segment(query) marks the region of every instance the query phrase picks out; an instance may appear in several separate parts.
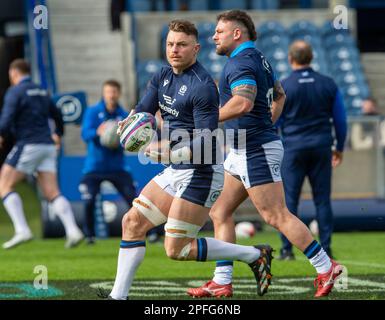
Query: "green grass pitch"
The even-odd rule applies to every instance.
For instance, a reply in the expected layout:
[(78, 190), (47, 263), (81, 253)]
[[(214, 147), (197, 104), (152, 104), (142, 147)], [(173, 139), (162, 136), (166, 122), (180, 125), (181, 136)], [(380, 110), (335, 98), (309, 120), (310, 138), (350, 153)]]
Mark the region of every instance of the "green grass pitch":
[[(40, 231), (39, 204), (35, 197), (29, 195), (31, 191), (29, 185), (22, 185), (18, 189), (24, 200), (29, 222), (37, 239), (8, 251), (0, 249), (0, 299), (97, 299), (97, 288), (110, 289), (114, 279), (120, 239), (116, 238), (98, 241), (93, 247), (82, 244), (76, 248), (68, 250), (64, 248), (64, 239), (43, 240), (39, 238)], [(347, 277), (338, 282), (338, 288), (327, 299), (385, 299), (385, 232), (368, 232), (364, 233), (353, 232), (349, 233), (336, 233), (333, 237), (333, 248), (336, 259), (347, 267)], [(130, 295), (130, 299), (190, 299), (185, 294), (186, 288), (200, 284), (211, 277), (215, 263), (181, 262), (169, 260), (165, 255), (162, 244), (147, 244), (146, 258), (138, 271)], [(257, 299), (261, 300), (278, 299), (313, 299), (313, 283), (315, 273), (312, 267), (299, 251), (294, 251), (298, 260), (287, 262), (273, 260), (272, 270), (274, 277), (268, 294), (263, 297), (257, 297), (253, 276), (248, 266), (239, 262), (234, 263), (234, 299)], [(241, 244), (269, 243), (275, 248), (279, 248), (279, 238), (276, 232), (268, 229), (249, 239), (240, 241)], [(13, 233), (11, 222), (1, 207), (0, 214), (0, 241), (5, 242)], [(33, 284), (43, 284), (40, 278), (42, 269), (41, 265), (48, 274), (48, 290), (36, 289)]]

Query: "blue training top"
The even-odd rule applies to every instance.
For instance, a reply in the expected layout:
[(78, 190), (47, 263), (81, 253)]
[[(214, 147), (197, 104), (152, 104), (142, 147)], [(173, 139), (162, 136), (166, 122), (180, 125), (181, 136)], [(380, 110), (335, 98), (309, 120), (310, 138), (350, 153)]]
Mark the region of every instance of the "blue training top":
[(284, 145), (286, 150), (304, 149), (313, 148), (333, 146), (332, 125), (332, 118), (333, 120), (337, 142), (336, 150), (343, 151), (347, 130), (347, 123), (345, 110), (342, 95), (335, 84), (334, 80), (315, 71), (310, 67), (292, 71), (291, 75), (281, 82), (286, 94), (286, 99), (283, 111), (279, 121), (282, 131)]
[[(167, 122), (170, 133), (170, 137), (171, 147), (176, 146), (188, 145), (192, 151), (194, 160), (194, 151), (208, 146), (208, 144), (204, 145), (205, 132), (200, 132), (193, 129), (208, 129), (211, 133), (218, 128), (219, 108), (219, 100), (217, 87), (208, 72), (203, 68), (198, 61), (179, 74), (175, 74), (171, 66), (165, 66), (157, 73), (153, 77), (149, 83), (147, 90), (145, 94), (136, 107), (136, 112), (148, 112), (154, 114), (160, 109), (163, 120)], [(198, 166), (202, 166), (215, 164), (220, 161), (216, 157), (216, 140), (213, 136), (209, 151), (211, 154), (209, 160), (201, 149), (198, 163), (172, 164), (172, 167), (178, 169), (195, 168)], [(185, 130), (186, 135), (180, 135), (180, 129)], [(211, 163), (206, 162), (211, 159)]]
[(61, 113), (50, 98), (48, 92), (32, 82), (30, 77), (25, 77), (20, 83), (8, 89), (6, 93), (0, 119), (0, 136), (6, 136), (13, 135), (17, 145), (24, 144), (52, 144), (54, 143), (51, 137), (51, 131), (49, 125), (49, 118), (54, 119), (56, 127), (56, 133), (61, 137), (64, 132), (64, 127)]
[(113, 114), (107, 111), (104, 100), (101, 100), (100, 102), (93, 106), (88, 107), (83, 118), (81, 135), (83, 140), (87, 143), (87, 154), (83, 171), (84, 174), (91, 173), (106, 173), (124, 170), (124, 153), (123, 148), (119, 145), (118, 149), (110, 149), (101, 145), (99, 137), (96, 132), (100, 124), (108, 120), (114, 120), (121, 121), (129, 115), (119, 104)]
[(246, 114), (237, 118), (225, 121), (225, 129), (233, 129), (235, 132), (235, 141), (234, 149), (243, 148), (237, 145), (239, 129), (246, 129), (246, 150), (251, 151), (259, 147), (263, 144), (280, 139), (275, 130), (271, 118), (271, 104), (273, 100), (273, 90), (275, 79), (274, 73), (271, 66), (261, 52), (256, 49), (252, 41), (247, 41), (238, 46), (231, 54), (225, 65), (220, 78), (219, 87), (221, 106), (224, 106), (232, 97), (232, 89), (240, 85), (247, 84), (257, 86), (257, 95), (254, 102), (254, 106), (252, 110)]

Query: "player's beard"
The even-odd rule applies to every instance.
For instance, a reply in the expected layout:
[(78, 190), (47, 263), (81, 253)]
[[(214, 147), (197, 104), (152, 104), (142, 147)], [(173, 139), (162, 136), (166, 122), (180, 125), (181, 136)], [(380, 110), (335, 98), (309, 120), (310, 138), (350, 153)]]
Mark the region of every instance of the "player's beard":
[(221, 56), (223, 56), (227, 55), (228, 51), (228, 49), (224, 47), (216, 47), (216, 53)]

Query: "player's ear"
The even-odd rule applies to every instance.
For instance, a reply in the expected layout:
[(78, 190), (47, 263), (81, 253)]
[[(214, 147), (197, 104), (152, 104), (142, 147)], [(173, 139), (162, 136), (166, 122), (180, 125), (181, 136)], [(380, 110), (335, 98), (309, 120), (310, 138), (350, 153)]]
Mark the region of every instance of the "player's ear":
[(233, 32), (233, 39), (235, 40), (239, 40), (241, 38), (242, 32), (240, 28), (235, 28)]
[(194, 48), (195, 54), (196, 55), (197, 55), (201, 47), (202, 46), (198, 43), (197, 43)]

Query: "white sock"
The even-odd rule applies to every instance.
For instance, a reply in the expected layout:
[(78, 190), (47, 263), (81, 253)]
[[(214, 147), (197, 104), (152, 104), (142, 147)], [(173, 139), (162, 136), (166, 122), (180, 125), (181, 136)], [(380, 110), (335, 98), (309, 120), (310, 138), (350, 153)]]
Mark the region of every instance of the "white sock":
[[(260, 254), (260, 250), (252, 246), (246, 246), (234, 244), (226, 242), (212, 238), (202, 238), (205, 239), (207, 243), (207, 254), (206, 261), (219, 260), (237, 260), (242, 261), (249, 264), (259, 258)], [(203, 239), (197, 239), (198, 241)]]
[(31, 233), (30, 229), (25, 218), (22, 201), (18, 193), (14, 192), (11, 192), (3, 198), (3, 202), (4, 206), (10, 217), (13, 223), (15, 230), (15, 234), (24, 233)]
[(81, 232), (77, 225), (75, 221), (74, 215), (70, 204), (66, 198), (61, 195), (57, 197), (51, 202), (52, 207), (54, 211), (60, 219), (64, 226), (66, 234), (67, 237), (73, 234), (77, 234)]
[(309, 259), (310, 263), (314, 266), (318, 274), (319, 273), (327, 273), (330, 269), (332, 265), (331, 261), (327, 254), (326, 253), (322, 247), (321, 250), (313, 257)]
[(233, 266), (231, 265), (227, 265), (225, 266), (218, 266), (215, 268), (213, 280), (216, 283), (220, 285), (226, 285), (231, 283), (232, 281)]
[(120, 300), (125, 300), (127, 297), (135, 275), (137, 269), (141, 262), (143, 261), (145, 253), (145, 246), (141, 246), (135, 247), (120, 248), (118, 260), (117, 273), (112, 291), (111, 291), (110, 295), (113, 299)]

